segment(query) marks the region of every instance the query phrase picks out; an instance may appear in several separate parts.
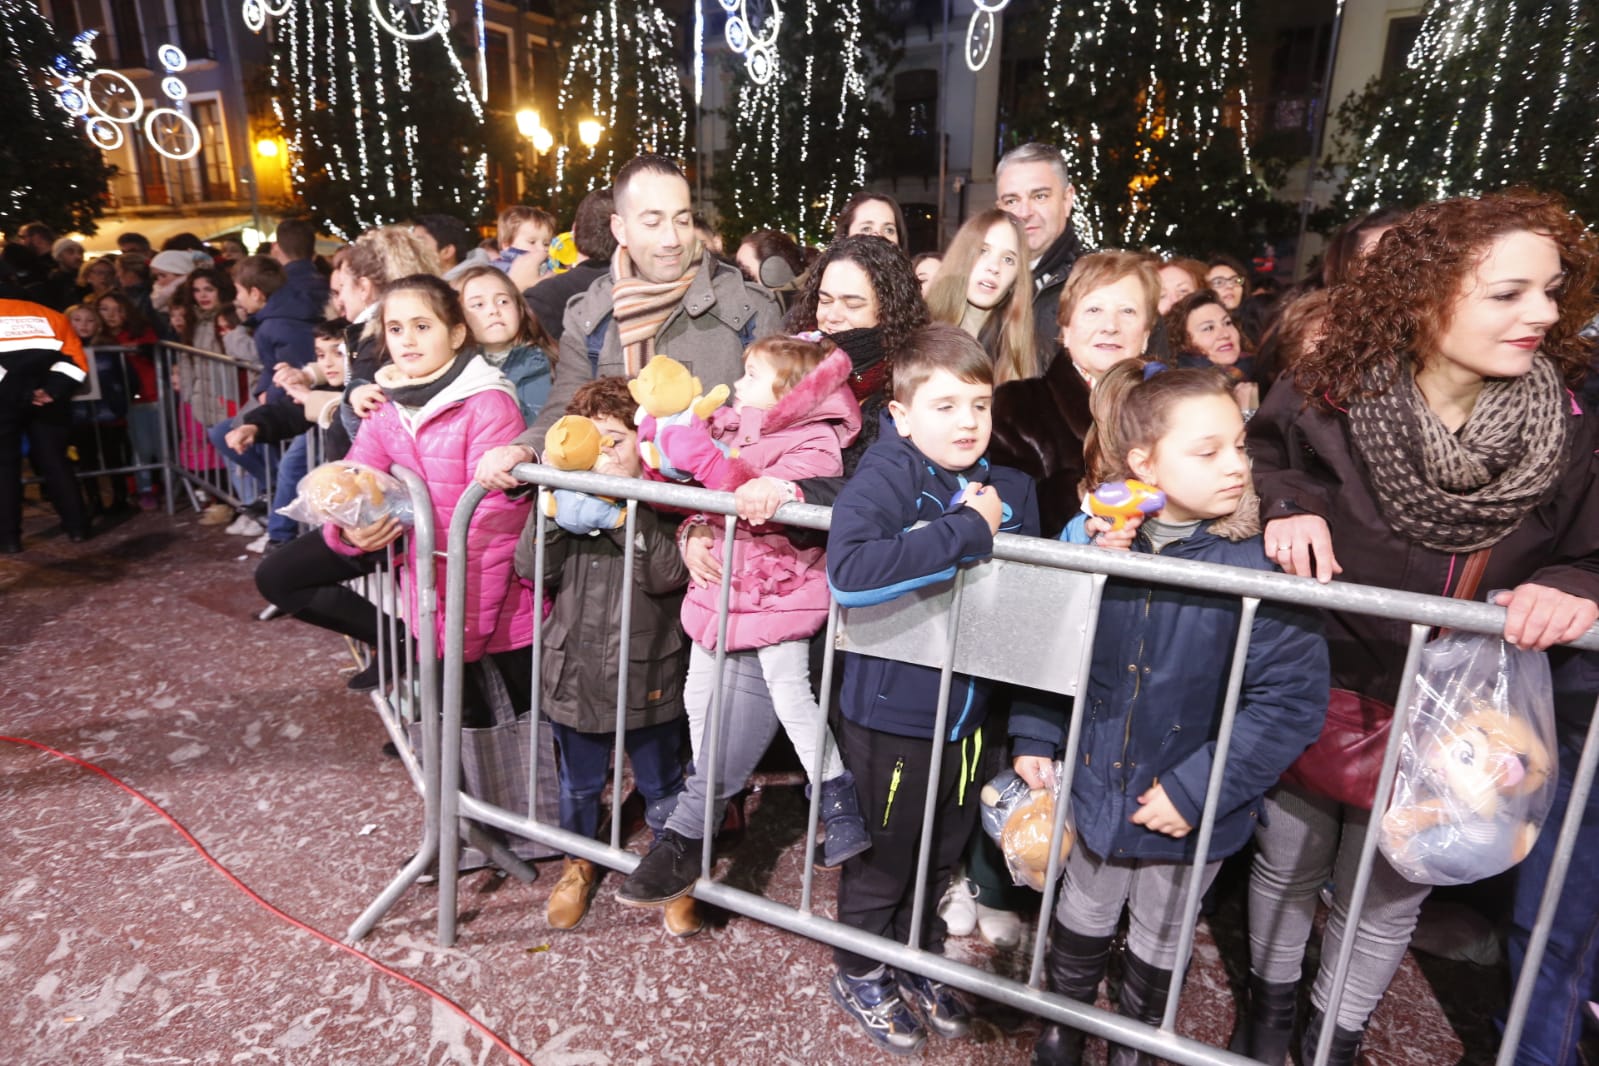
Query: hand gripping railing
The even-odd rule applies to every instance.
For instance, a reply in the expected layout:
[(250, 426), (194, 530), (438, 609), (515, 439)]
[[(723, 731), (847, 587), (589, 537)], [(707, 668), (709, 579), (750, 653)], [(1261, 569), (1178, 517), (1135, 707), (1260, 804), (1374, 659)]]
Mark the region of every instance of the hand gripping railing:
[[(526, 463), (512, 472), (524, 482), (726, 517), (716, 663), (704, 772), (711, 777), (697, 898), (812, 939), (919, 973), (1002, 1004), (1180, 1063), (1243, 1066), (1251, 1060), (1176, 1034), (1182, 983), (1175, 980), (1158, 1029), (1041, 990), (1046, 937), (1037, 937), (1026, 984), (918, 950), (941, 756), (935, 748), (925, 803), (909, 945), (858, 931), (814, 913), (812, 883), (820, 789), (812, 789), (800, 905), (792, 907), (710, 880), (719, 734), (722, 728), (725, 644), (735, 525), (731, 495), (686, 486), (568, 472)], [(1208, 854), (1256, 611), (1263, 600), (1403, 621), (1410, 625), (1408, 656), (1373, 809), (1383, 810), (1390, 796), (1421, 648), (1434, 626), (1495, 635), (1502, 631), (1506, 612), (1497, 606), (1346, 583), (1321, 585), (1308, 578), (1001, 534), (995, 538), (993, 559), (1090, 575), (1075, 677), (1087, 677), (1105, 582), (1111, 578), (1240, 597), (1242, 607), (1214, 758), (1185, 892), (1175, 974), (1183, 974), (1191, 958)], [(621, 871), (631, 872), (639, 858), (621, 848), (620, 819), (613, 818), (609, 845), (474, 800), (459, 789), (459, 743), (467, 529), (484, 489), (472, 485), (451, 517), (447, 574), (440, 825), (451, 827), (460, 813)], [(1599, 755), (1599, 720), (1595, 714), (1511, 1009), (1498, 1063), (1508, 1066), (1514, 1054)], [(441, 832), (439, 941), (449, 946), (456, 937), (455, 833)], [(625, 724), (630, 608), (624, 595), (613, 802), (619, 810)], [(1049, 929), (1054, 909), (1067, 804), (1057, 804), (1038, 928)], [(1358, 923), (1372, 874), (1378, 834), (1366, 833), (1351, 895), (1348, 928)], [(1083, 686), (1077, 685), (1065, 743), (1061, 794), (1069, 796), (1081, 739)], [(935, 736), (945, 736), (947, 699), (961, 632), (951, 622), (943, 651)], [(825, 727), (841, 610), (835, 603), (829, 611), (818, 733)], [(783, 525), (823, 530), (830, 524), (829, 508), (786, 503), (773, 518)], [(1336, 1017), (1355, 939), (1346, 935), (1338, 955), (1327, 1017)], [(542, 603), (546, 517), (536, 508), (534, 596)], [(624, 589), (631, 589), (636, 508), (630, 506), (625, 530)], [(959, 618), (964, 590), (975, 568), (962, 568), (952, 582), (949, 615)], [(1327, 1061), (1333, 1027), (1326, 1025), (1317, 1049), (1316, 1066)], [(1573, 644), (1599, 651), (1598, 627)], [(537, 667), (543, 634), (538, 611), (532, 652)], [(532, 713), (539, 711), (539, 684), (534, 684)], [(537, 758), (529, 791), (537, 793)]]

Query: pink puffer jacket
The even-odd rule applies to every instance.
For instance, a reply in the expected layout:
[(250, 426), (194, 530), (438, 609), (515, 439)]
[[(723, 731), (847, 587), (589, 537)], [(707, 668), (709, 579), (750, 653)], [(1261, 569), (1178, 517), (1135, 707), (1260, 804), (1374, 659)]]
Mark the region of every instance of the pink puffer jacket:
[[(450, 386), (419, 409), (403, 409), (391, 402), (383, 405), (363, 424), (345, 460), (386, 471), (396, 463), (420, 474), (432, 499), (438, 542), (435, 562), (440, 610), (436, 616), (440, 656), (444, 649), (445, 551), (450, 519), (484, 452), (517, 437), (526, 424), (508, 380), (476, 356), (473, 363)], [(513, 554), (530, 506), (529, 497), (515, 500), (493, 491), (476, 508), (469, 531), (464, 658), (476, 662), (486, 653), (522, 648), (532, 644), (533, 590), (513, 572)], [(324, 539), (334, 551), (347, 555), (361, 554), (340, 536), (337, 525), (324, 526)], [(416, 567), (414, 544), (407, 538), (406, 565)]]
[[(790, 480), (842, 475), (842, 451), (861, 430), (861, 411), (846, 382), (852, 369), (847, 352), (835, 350), (768, 410), (722, 408), (711, 417), (711, 435), (737, 450), (737, 460), (755, 474)], [(813, 636), (826, 622), (829, 599), (821, 535), (798, 529), (792, 533), (815, 546), (797, 546), (780, 526), (768, 523), (755, 528), (740, 520), (736, 527), (727, 643), (729, 650), (748, 650)], [(716, 647), (719, 586), (700, 587), (690, 584), (682, 609), (682, 622), (689, 637), (708, 649)], [(722, 516), (710, 516), (716, 559), (721, 560), (726, 536)]]

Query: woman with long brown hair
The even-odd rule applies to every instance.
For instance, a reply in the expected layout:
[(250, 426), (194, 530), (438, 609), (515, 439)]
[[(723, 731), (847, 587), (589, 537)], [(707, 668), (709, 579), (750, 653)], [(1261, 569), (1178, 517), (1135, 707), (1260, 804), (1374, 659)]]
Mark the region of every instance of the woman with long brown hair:
[(979, 340), (995, 362), (995, 387), (1009, 382), (1038, 376), (1040, 361), (1033, 332), (1032, 281), (1028, 264), (1026, 236), (1020, 223), (998, 209), (990, 209), (968, 219), (956, 234), (926, 295), (931, 319), (957, 325)]
[[(1274, 387), (1248, 430), (1264, 525), (1264, 551), (1289, 573), (1417, 592), (1461, 596), (1468, 560), (1483, 567), (1479, 587), (1508, 609), (1503, 637), (1519, 647), (1542, 649), (1577, 638), (1599, 617), (1599, 429), (1577, 409), (1570, 391), (1587, 371), (1588, 351), (1577, 333), (1594, 312), (1599, 244), (1555, 197), (1516, 191), (1426, 204), (1402, 219), (1329, 295), (1325, 334)], [(1252, 876), (1249, 915), (1252, 954), (1249, 1009), (1232, 1046), (1260, 1061), (1282, 1063), (1290, 1043), (1297, 983), (1321, 885), (1336, 885), (1302, 1046), (1313, 1052), (1323, 1026), (1333, 1025), (1331, 1063), (1353, 1063), (1367, 1025), (1404, 956), (1429, 887), (1409, 882), (1377, 854), (1364, 909), (1351, 928), (1348, 907), (1374, 789), (1348, 774), (1336, 782), (1306, 770), (1268, 794)], [(1326, 612), (1334, 691), (1383, 709), (1400, 688), (1408, 626), (1368, 616)], [(1552, 966), (1591, 967), (1599, 921), (1592, 902), (1564, 900), (1580, 912), (1551, 942)], [(1347, 936), (1356, 941), (1335, 1019), (1327, 1019), (1335, 961)], [(1568, 719), (1560, 730), (1568, 739), (1580, 722)], [(1593, 707), (1592, 686), (1575, 702)], [(1518, 903), (1517, 924), (1531, 918)]]

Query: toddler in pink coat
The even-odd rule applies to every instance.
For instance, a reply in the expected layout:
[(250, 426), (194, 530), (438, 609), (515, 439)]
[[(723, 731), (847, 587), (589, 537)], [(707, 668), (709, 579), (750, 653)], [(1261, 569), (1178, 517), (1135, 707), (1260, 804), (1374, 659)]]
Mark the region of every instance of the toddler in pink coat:
[[(851, 779), (822, 716), (811, 686), (809, 642), (825, 624), (830, 600), (821, 535), (768, 524), (754, 526), (742, 521), (736, 525), (726, 651), (757, 656), (776, 715), (808, 773), (820, 768), (825, 839), (824, 865), (835, 866), (869, 847)], [(823, 338), (776, 336), (756, 341), (745, 353), (745, 374), (733, 385), (734, 402), (711, 415), (709, 433), (736, 457), (710, 487), (729, 491), (745, 480), (761, 476), (792, 481), (815, 477), (837, 477), (843, 474), (842, 449), (859, 434), (862, 414), (847, 383), (852, 368), (848, 354)], [(718, 625), (719, 585), (693, 582), (682, 607), (682, 623), (693, 642), (684, 692), (696, 761), (711, 698)], [(718, 518), (697, 520), (709, 525), (715, 560), (724, 558), (725, 524)], [(740, 712), (736, 692), (730, 692), (733, 721)]]

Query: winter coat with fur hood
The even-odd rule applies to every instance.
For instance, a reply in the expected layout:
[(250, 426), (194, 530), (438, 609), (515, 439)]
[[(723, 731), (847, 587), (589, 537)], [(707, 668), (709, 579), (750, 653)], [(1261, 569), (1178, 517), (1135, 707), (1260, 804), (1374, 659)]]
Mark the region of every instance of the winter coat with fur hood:
[[(789, 390), (771, 410), (721, 408), (711, 419), (711, 436), (737, 451), (733, 481), (712, 487), (730, 491), (744, 481), (761, 475), (788, 480), (843, 475), (842, 451), (861, 431), (861, 411), (847, 383), (852, 368), (848, 354), (839, 348)], [(748, 650), (813, 636), (825, 623), (829, 601), (823, 548), (796, 530), (797, 538), (768, 523), (757, 528), (740, 521), (736, 527), (728, 633), (728, 650)], [(710, 650), (716, 645), (719, 587), (691, 585), (683, 603), (682, 620), (689, 637)], [(721, 559), (725, 541), (724, 523), (701, 517), (712, 526), (715, 557)]]
[[(441, 551), (434, 561), (440, 605), (445, 599), (445, 559), (441, 550), (457, 502), (473, 479), (473, 473), (484, 453), (516, 435), (525, 423), (510, 381), (478, 356), (461, 356), (470, 360), (453, 381), (418, 408), (388, 401), (365, 421), (345, 460), (386, 471), (396, 463), (419, 474), (428, 487)], [(531, 588), (513, 573), (513, 554), (528, 513), (529, 497), (512, 499), (499, 492), (490, 492), (475, 511), (469, 528), (464, 660), (479, 661), (484, 654), (527, 647), (532, 641), (533, 601)], [(346, 556), (362, 554), (342, 538), (336, 524), (324, 526), (325, 541), (333, 551)], [(407, 383), (395, 366), (378, 371), (378, 383), (386, 388)], [(416, 572), (415, 540), (407, 538), (406, 565)], [(440, 654), (444, 645), (445, 619), (441, 609), (436, 616)]]

